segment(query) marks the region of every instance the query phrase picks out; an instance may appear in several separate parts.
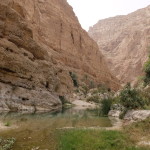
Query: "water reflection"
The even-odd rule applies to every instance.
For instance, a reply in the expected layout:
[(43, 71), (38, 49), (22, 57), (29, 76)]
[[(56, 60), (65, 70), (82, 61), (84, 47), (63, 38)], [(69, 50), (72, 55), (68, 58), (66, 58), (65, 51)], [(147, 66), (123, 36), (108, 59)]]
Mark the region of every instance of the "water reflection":
[(29, 113), (25, 112), (17, 113), (10, 112), (6, 113), (0, 113), (0, 121), (4, 122), (8, 121), (10, 122), (17, 123), (22, 121), (25, 120), (29, 122), (30, 121), (38, 122), (39, 120), (42, 124), (42, 120), (46, 120), (48, 122), (54, 122), (54, 121), (60, 125), (64, 126), (74, 126), (72, 127), (79, 126), (88, 126), (86, 127), (93, 126), (108, 127), (112, 127), (110, 119), (107, 117), (100, 117), (99, 115), (99, 111), (98, 109), (92, 110), (86, 109), (88, 110), (79, 110), (72, 108), (69, 109), (67, 109), (60, 112), (46, 113)]
[(1, 113), (0, 116), (0, 122), (7, 123), (9, 123), (11, 127), (15, 126), (17, 128), (13, 128), (9, 130), (1, 130), (0, 133), (0, 137), (6, 138), (13, 137), (17, 140), (14, 146), (14, 150), (31, 150), (35, 148), (36, 147), (40, 147), (40, 150), (56, 150), (58, 145), (57, 141), (58, 133), (57, 135), (58, 129), (66, 127), (112, 127), (111, 122), (109, 118), (107, 117), (99, 117), (98, 112), (98, 110), (77, 110), (72, 108), (61, 112), (49, 113), (39, 113), (29, 114), (24, 112), (20, 113)]

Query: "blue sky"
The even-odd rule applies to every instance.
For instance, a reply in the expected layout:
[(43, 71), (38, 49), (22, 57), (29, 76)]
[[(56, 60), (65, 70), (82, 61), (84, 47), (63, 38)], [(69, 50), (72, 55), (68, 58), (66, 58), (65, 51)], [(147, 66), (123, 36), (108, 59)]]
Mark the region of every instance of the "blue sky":
[(124, 15), (132, 12), (138, 9), (143, 8), (149, 5), (150, 5), (150, 0), (67, 0), (69, 3), (73, 8), (82, 26), (85, 30), (88, 30), (89, 26), (91, 26), (95, 24), (98, 20), (114, 16), (119, 15)]

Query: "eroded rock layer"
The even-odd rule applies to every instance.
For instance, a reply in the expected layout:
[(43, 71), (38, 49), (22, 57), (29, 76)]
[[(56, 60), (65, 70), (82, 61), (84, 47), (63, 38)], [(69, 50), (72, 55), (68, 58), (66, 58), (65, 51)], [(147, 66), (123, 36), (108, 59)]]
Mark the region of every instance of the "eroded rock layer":
[(117, 79), (112, 75), (108, 69), (102, 54), (100, 52), (97, 45), (81, 27), (72, 9), (65, 0), (0, 0), (0, 108), (4, 110), (12, 110), (16, 111), (19, 110), (38, 111), (58, 109), (62, 106), (58, 96), (64, 96), (72, 92), (74, 88), (74, 84), (72, 78), (71, 73), (74, 73), (79, 82), (79, 84), (85, 75), (91, 81), (97, 84), (104, 84), (113, 89), (118, 89), (119, 85)]
[(142, 75), (143, 73), (143, 65), (147, 59), (150, 40), (150, 6), (147, 6), (149, 7), (137, 11), (130, 14), (126, 16), (118, 16), (102, 20), (100, 20), (97, 24), (90, 28), (89, 33), (90, 36), (98, 43), (99, 47), (102, 51), (102, 52), (107, 59), (107, 63), (109, 67), (114, 74), (116, 76), (122, 81), (125, 83), (128, 82), (134, 82), (136, 78)]

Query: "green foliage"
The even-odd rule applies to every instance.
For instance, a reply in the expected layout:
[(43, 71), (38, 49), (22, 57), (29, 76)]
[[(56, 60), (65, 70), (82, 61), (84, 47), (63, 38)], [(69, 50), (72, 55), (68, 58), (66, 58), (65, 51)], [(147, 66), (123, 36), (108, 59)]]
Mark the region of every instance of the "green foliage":
[(143, 108), (145, 104), (145, 100), (143, 98), (137, 90), (132, 88), (131, 87), (130, 83), (129, 82), (121, 92), (120, 95), (120, 102), (125, 108), (130, 109), (134, 109)]
[(146, 108), (150, 107), (150, 89), (146, 90), (145, 89), (141, 91), (140, 90), (140, 95), (141, 95), (144, 101), (145, 105)]
[(10, 122), (6, 122), (5, 125), (6, 126), (8, 127), (12, 124)]
[(60, 144), (58, 149), (61, 150), (148, 150), (148, 148), (141, 147), (141, 148), (137, 146), (134, 146), (129, 137), (125, 134), (119, 131), (115, 131), (99, 130), (70, 130), (66, 131), (60, 131), (59, 136), (60, 134), (60, 139), (59, 137), (60, 142), (59, 142)]
[(16, 138), (9, 138), (5, 140), (6, 139), (0, 138), (0, 150), (11, 150), (16, 140), (14, 139)]
[(92, 102), (99, 103), (100, 101), (100, 99), (98, 95), (94, 95), (88, 98), (87, 99), (86, 101), (88, 102)]
[(82, 86), (81, 90), (84, 95), (86, 96), (89, 90), (88, 86), (86, 85), (82, 85)]
[(71, 72), (69, 72), (70, 76), (72, 79), (74, 86), (77, 87), (79, 86), (78, 83), (77, 75), (75, 73)]
[(113, 99), (109, 98), (105, 99), (104, 98), (101, 102), (101, 114), (105, 116), (106, 114), (107, 116), (111, 108), (113, 101)]
[(145, 76), (144, 75), (143, 80), (146, 86), (147, 85), (150, 83), (150, 55), (149, 58), (147, 62), (146, 62), (144, 66)]

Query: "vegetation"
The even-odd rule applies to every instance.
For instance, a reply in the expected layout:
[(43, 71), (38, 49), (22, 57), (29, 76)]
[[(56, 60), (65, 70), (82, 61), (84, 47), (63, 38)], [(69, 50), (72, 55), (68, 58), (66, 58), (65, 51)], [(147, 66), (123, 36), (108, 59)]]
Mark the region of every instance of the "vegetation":
[(92, 89), (96, 87), (95, 83), (89, 76), (85, 74), (82, 79), (82, 82), (87, 85), (88, 89)]
[(106, 98), (108, 99), (103, 99), (101, 102), (101, 114), (105, 116), (108, 115), (109, 112), (111, 108), (113, 101), (113, 99), (111, 98)]
[(125, 108), (120, 114), (119, 117), (119, 119), (123, 119), (128, 110), (128, 109)]
[(129, 82), (120, 92), (119, 95), (115, 96), (113, 94), (109, 89), (104, 86), (99, 86), (99, 88), (93, 90), (91, 94), (92, 94), (91, 96), (87, 98), (87, 100), (88, 102), (93, 101), (91, 102), (99, 103), (101, 106), (101, 115), (105, 115), (104, 116), (108, 115), (108, 113), (113, 105), (113, 104), (117, 104), (118, 106), (117, 109), (119, 109), (118, 107), (122, 108), (124, 108), (119, 111), (122, 111), (120, 117), (120, 119), (122, 119), (128, 110), (135, 109), (149, 109), (150, 107), (150, 90), (144, 90), (133, 88), (131, 86)]
[(0, 138), (0, 150), (11, 150), (15, 142), (15, 138), (10, 138), (6, 139)]
[(70, 130), (66, 131), (62, 131), (59, 133), (60, 137), (59, 139), (60, 141), (59, 150), (148, 150), (148, 148), (140, 147), (135, 146), (135, 145), (130, 139), (127, 134), (124, 134), (124, 133), (120, 131), (102, 130)]
[(144, 80), (145, 85), (146, 85), (150, 84), (150, 55), (149, 58), (147, 62), (145, 63), (144, 67), (145, 75), (143, 80)]
[(66, 96), (59, 96), (59, 98), (62, 103), (63, 110), (64, 109), (65, 109), (73, 107), (73, 104), (70, 103), (65, 97)]
[(85, 95), (83, 96), (87, 96), (88, 90), (89, 92), (89, 87), (86, 85), (82, 85), (81, 88), (81, 92)]
[[(135, 143), (142, 142), (142, 140), (145, 141), (149, 141), (150, 139), (150, 118), (146, 118), (148, 119), (142, 121), (136, 122), (130, 125), (124, 127), (124, 133), (128, 134), (128, 136), (130, 136), (131, 141), (133, 141)], [(150, 150), (150, 147), (149, 148)]]
[(94, 95), (90, 97), (88, 97), (86, 101), (88, 102), (92, 102), (99, 103), (100, 101), (100, 99), (98, 95)]
[(145, 104), (145, 101), (141, 95), (140, 92), (139, 92), (135, 89), (130, 87), (132, 86), (128, 83), (122, 91), (121, 90), (120, 97), (120, 103), (127, 109), (136, 109), (143, 108)]
[(67, 103), (67, 101), (65, 97), (63, 96), (59, 96), (59, 98), (64, 106), (65, 103)]
[(70, 76), (72, 79), (74, 86), (77, 87), (79, 86), (77, 76), (75, 73), (71, 72), (69, 72)]
[(89, 86), (90, 90), (91, 89), (95, 88), (95, 85), (93, 81), (91, 79)]
[(5, 125), (6, 126), (8, 127), (12, 124), (10, 122), (6, 122)]
[(107, 86), (103, 84), (100, 84), (97, 86), (98, 92), (103, 94), (104, 93), (111, 92), (111, 89), (107, 87)]

